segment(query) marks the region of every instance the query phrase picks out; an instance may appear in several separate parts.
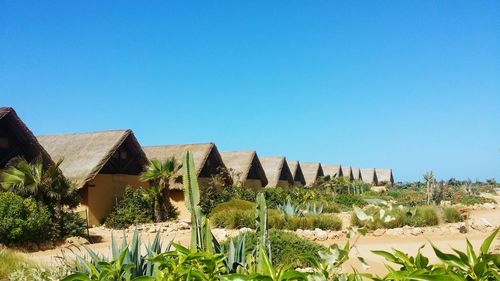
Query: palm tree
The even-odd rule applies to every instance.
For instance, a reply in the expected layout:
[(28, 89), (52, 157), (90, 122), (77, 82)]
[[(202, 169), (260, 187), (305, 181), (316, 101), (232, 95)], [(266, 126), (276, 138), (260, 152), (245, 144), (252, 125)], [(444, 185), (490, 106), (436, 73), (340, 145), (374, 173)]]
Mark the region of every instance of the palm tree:
[(59, 226), (61, 230), (64, 224), (63, 219), (64, 208), (65, 206), (71, 209), (75, 208), (78, 206), (80, 198), (78, 194), (78, 190), (74, 188), (70, 181), (65, 178), (60, 172), (57, 176), (52, 179), (52, 181), (47, 190), (46, 196), (54, 205), (54, 211), (56, 222)]
[(59, 166), (62, 161), (50, 166), (46, 169), (44, 169), (43, 161), (41, 157), (36, 157), (31, 164), (23, 158), (19, 158), (12, 160), (10, 166), (0, 174), (0, 183), (4, 188), (20, 192), (24, 192), (35, 197), (41, 207), (44, 205), (45, 195), (55, 177), (58, 177), (59, 171)]
[(163, 219), (162, 211), (161, 201), (162, 202), (163, 189), (158, 186), (150, 186), (148, 190), (147, 189), (147, 194), (153, 203), (154, 214), (155, 222), (159, 222)]
[[(179, 165), (174, 157), (172, 157), (163, 161), (156, 160), (152, 160), (150, 164), (146, 168), (144, 172), (140, 174), (140, 178), (142, 181), (146, 181), (150, 183), (150, 187), (157, 189), (158, 193), (154, 199), (158, 204), (154, 203), (159, 207), (154, 207), (161, 211), (162, 207), (168, 210), (172, 209), (173, 207), (170, 201), (169, 195), (170, 181), (176, 174), (180, 168)], [(156, 214), (157, 210), (155, 210), (155, 219), (159, 221), (162, 219), (162, 215), (158, 216), (158, 218)]]

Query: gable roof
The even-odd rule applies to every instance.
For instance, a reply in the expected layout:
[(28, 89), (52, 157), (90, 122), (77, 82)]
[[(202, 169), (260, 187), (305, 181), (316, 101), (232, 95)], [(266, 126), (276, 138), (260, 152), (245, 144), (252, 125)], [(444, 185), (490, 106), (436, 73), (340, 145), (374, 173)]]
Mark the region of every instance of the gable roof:
[(295, 182), (299, 182), (303, 185), (307, 184), (300, 164), (299, 161), (293, 160), (287, 160), (287, 162), (293, 177)]
[[(149, 146), (144, 146), (143, 149), (148, 159), (152, 160), (155, 159), (162, 161), (166, 160), (173, 157), (181, 164), (183, 160), (184, 154), (188, 150), (192, 152), (197, 176), (201, 176), (199, 175), (207, 163), (207, 160), (211, 152), (215, 152), (215, 156), (222, 166), (224, 165), (221, 157), (214, 143), (203, 143), (201, 144), (185, 144), (171, 145)], [(182, 174), (182, 169), (179, 169), (178, 174)]]
[(360, 168), (351, 168), (352, 173), (353, 177), (353, 180), (360, 180), (361, 178), (360, 172)]
[(324, 176), (324, 172), (322, 166), (319, 162), (302, 162), (301, 165), (302, 170), (305, 178), (306, 184), (306, 186), (310, 186), (314, 184), (318, 178)]
[(25, 151), (20, 151), (23, 155), (16, 154), (11, 156), (23, 156), (28, 161), (30, 161), (37, 156), (41, 156), (44, 164), (53, 164), (51, 157), (39, 142), (32, 132), (20, 118), (14, 109), (10, 107), (0, 107), (0, 123), (6, 122), (9, 132), (11, 132), (16, 135), (14, 137), (20, 141), (25, 148)]
[(375, 169), (373, 168), (360, 168), (361, 180), (366, 183), (372, 184), (376, 184), (377, 182), (375, 171)]
[(342, 168), (340, 164), (322, 164), (323, 171), (325, 176), (328, 176), (338, 178), (343, 176), (342, 172)]
[(260, 157), (260, 161), (265, 172), (267, 177), (268, 181), (267, 187), (276, 187), (280, 180), (281, 174), (284, 173), (287, 180), (289, 184), (294, 185), (294, 180), (287, 163), (285, 157), (281, 156), (277, 157)]
[(238, 175), (233, 175), (233, 179), (234, 183), (239, 182), (243, 185), (245, 183), (252, 168), (254, 168), (257, 174), (261, 181), (262, 186), (266, 186), (268, 182), (266, 175), (258, 156), (257, 157), (256, 151), (247, 150), (249, 151), (229, 151), (221, 152), (220, 154), (224, 163), (227, 168), (235, 171)]
[(344, 177), (348, 177), (351, 181), (353, 178), (353, 174), (351, 166), (341, 166), (341, 172)]
[(64, 175), (66, 177), (75, 184), (77, 188), (81, 188), (89, 181), (95, 178), (95, 177), (118, 149), (128, 139), (132, 146), (132, 152), (136, 155), (140, 165), (144, 166), (149, 162), (131, 130), (111, 130), (105, 131), (83, 133), (37, 136), (38, 140), (51, 156), (55, 160), (63, 159), (60, 168)]
[(375, 169), (376, 177), (378, 182), (386, 182), (392, 184), (394, 183), (393, 175), (392, 173), (392, 169), (388, 168), (377, 168)]

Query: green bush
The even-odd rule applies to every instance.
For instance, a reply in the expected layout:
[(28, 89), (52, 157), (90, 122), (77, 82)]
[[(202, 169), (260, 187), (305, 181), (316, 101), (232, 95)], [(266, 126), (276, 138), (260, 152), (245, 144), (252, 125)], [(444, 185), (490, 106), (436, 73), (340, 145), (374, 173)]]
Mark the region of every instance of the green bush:
[(361, 196), (349, 194), (340, 194), (336, 196), (335, 197), (335, 202), (339, 204), (341, 209), (345, 211), (347, 210), (351, 210), (354, 205), (358, 206), (362, 206), (366, 205), (366, 203)]
[(131, 225), (151, 222), (153, 217), (153, 207), (150, 200), (145, 195), (144, 189), (134, 189), (126, 187), (124, 198), (118, 202), (113, 211), (105, 220), (105, 225), (111, 228), (118, 229), (124, 229)]
[[(255, 228), (255, 203), (238, 199), (234, 199), (230, 201), (220, 204), (213, 209), (209, 217), (213, 226), (234, 229), (245, 227), (251, 228)], [(283, 229), (289, 229), (294, 230), (299, 229), (312, 229), (319, 228), (324, 229), (339, 230), (343, 224), (337, 216), (330, 214), (308, 215), (300, 217), (289, 217), (287, 221), (281, 211), (273, 209), (268, 209), (268, 223), (270, 228)]]
[(422, 206), (424, 207), (408, 208), (394, 208), (391, 210), (385, 210), (384, 218), (388, 216), (392, 217), (393, 219), (389, 221), (384, 221), (384, 219), (380, 217), (381, 208), (372, 207), (364, 210), (366, 214), (373, 216), (373, 221), (360, 221), (356, 215), (352, 213), (351, 220), (351, 224), (358, 226), (364, 226), (369, 229), (374, 230), (380, 228), (395, 228), (402, 227), (406, 225), (416, 227), (431, 226), (439, 224), (439, 217), (435, 206)]
[(466, 205), (471, 205), (489, 203), (496, 203), (496, 201), (494, 199), (481, 197), (477, 196), (463, 196), (460, 201), (461, 204)]
[(334, 201), (329, 201), (323, 200), (318, 203), (323, 205), (323, 213), (337, 213), (341, 212), (341, 208), (338, 203), (337, 203)]
[[(280, 230), (270, 229), (269, 236), (271, 247), (273, 265), (277, 267), (285, 264), (293, 267), (302, 266), (300, 267), (311, 266), (299, 258), (304, 254), (312, 255), (319, 258), (318, 252), (326, 249), (325, 247), (302, 238), (293, 233)], [(254, 232), (247, 232), (239, 235), (240, 236), (245, 236), (246, 247), (246, 252), (249, 253), (254, 249), (257, 239)], [(225, 241), (222, 245), (227, 248), (229, 241)], [(237, 236), (234, 240), (238, 239)]]
[(402, 205), (414, 207), (427, 204), (427, 198), (425, 193), (411, 190), (406, 190), (408, 191), (401, 192), (397, 198), (397, 202)]
[[(330, 214), (321, 214), (317, 215), (310, 215), (293, 217), (289, 217), (285, 224), (285, 228), (290, 230), (305, 229), (310, 229), (310, 230), (314, 229), (319, 228), (323, 230), (340, 230), (342, 227), (342, 221), (337, 216)], [(280, 227), (272, 226), (275, 228), (279, 228)]]
[(32, 198), (23, 199), (23, 198), (11, 192), (0, 193), (0, 243), (8, 245), (26, 242), (40, 242), (49, 240), (53, 238), (54, 232), (53, 224), (51, 220), (51, 215), (47, 208), (38, 206)]
[(63, 213), (63, 218), (62, 216), (63, 224), (61, 233), (61, 237), (64, 238), (75, 236), (86, 236), (87, 234), (87, 227), (86, 220), (77, 213)]
[(463, 221), (463, 219), (458, 209), (456, 208), (450, 207), (446, 207), (448, 208), (443, 208), (443, 217), (445, 222), (450, 223), (459, 222)]
[(435, 206), (424, 206), (422, 207), (418, 207), (416, 210), (416, 214), (412, 216), (408, 216), (408, 219), (407, 224), (411, 226), (418, 227), (429, 226), (438, 225), (439, 223), (439, 217)]

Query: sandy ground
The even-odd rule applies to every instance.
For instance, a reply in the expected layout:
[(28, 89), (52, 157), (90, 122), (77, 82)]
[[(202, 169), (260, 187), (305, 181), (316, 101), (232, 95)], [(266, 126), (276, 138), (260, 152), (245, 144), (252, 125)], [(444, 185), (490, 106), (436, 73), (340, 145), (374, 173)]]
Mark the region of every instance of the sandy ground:
[[(432, 242), (442, 250), (447, 251), (451, 251), (451, 247), (461, 250), (465, 250), (465, 239), (468, 238), (476, 249), (489, 234), (473, 230), (466, 234), (434, 234), (414, 236), (391, 236), (385, 235), (378, 237), (370, 235), (364, 237), (360, 237), (356, 244), (360, 255), (368, 262), (370, 268), (366, 270), (356, 258), (354, 253), (351, 254), (351, 259), (346, 265), (346, 270), (353, 267), (363, 272), (367, 272), (380, 275), (386, 273), (386, 269), (382, 258), (372, 253), (371, 250), (381, 250), (390, 251), (394, 248), (414, 255), (419, 247), (425, 244), (425, 248), (422, 250), (425, 255), (429, 257), (431, 261), (437, 261), (429, 242)], [(53, 265), (58, 264), (61, 256), (71, 257), (76, 253), (80, 254), (85, 250), (73, 246), (68, 248), (61, 247), (54, 249), (24, 254), (29, 258), (43, 265)], [(95, 251), (110, 256), (110, 231), (103, 228), (95, 228), (91, 230), (91, 235), (99, 237), (100, 241), (88, 246)], [(495, 226), (500, 226), (500, 208), (493, 210), (473, 210), (470, 214), (470, 218), (484, 218)], [(173, 233), (162, 233), (161, 237), (164, 244), (173, 241), (185, 245), (189, 245), (190, 235), (190, 230), (180, 230)], [(346, 241), (344, 238), (339, 240), (329, 240), (318, 242), (323, 245), (329, 246), (335, 243), (343, 245)], [(151, 233), (142, 233), (142, 242), (150, 241), (154, 238), (155, 234)], [(115, 231), (115, 237), (120, 241), (123, 232), (119, 231)], [(494, 242), (493, 247), (500, 244), (500, 240)], [(495, 199), (500, 203), (500, 196), (496, 196)], [(128, 233), (129, 239), (132, 234)]]

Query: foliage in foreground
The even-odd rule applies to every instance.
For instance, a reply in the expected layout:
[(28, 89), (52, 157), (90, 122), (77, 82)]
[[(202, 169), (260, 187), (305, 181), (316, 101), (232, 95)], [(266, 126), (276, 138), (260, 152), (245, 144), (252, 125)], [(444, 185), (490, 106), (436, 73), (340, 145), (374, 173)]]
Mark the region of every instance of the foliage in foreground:
[(59, 167), (63, 160), (45, 167), (41, 157), (39, 157), (30, 162), (22, 158), (13, 158), (5, 169), (0, 171), (0, 218), (0, 243), (9, 244), (22, 244), (28, 242), (43, 242), (49, 240), (55, 240), (71, 236), (84, 236), (85, 221), (71, 212), (79, 203), (79, 197), (76, 190), (72, 185), (61, 173)]
[[(318, 256), (304, 254), (302, 258), (311, 265), (310, 272), (300, 272), (292, 268), (291, 264), (278, 265), (273, 261), (268, 224), (267, 204), (263, 193), (257, 196), (255, 212), (256, 245), (248, 254), (244, 243), (237, 242), (237, 248), (231, 243), (225, 252), (211, 232), (207, 218), (203, 216), (199, 206), (200, 194), (195, 175), (192, 154), (187, 151), (184, 161), (184, 182), (187, 208), (191, 213), (191, 246), (187, 248), (174, 243), (164, 252), (151, 256), (150, 250), (146, 256), (141, 256), (137, 246), (137, 239), (132, 240), (132, 253), (126, 244), (120, 252), (117, 246), (113, 246), (113, 254), (115, 258), (109, 261), (103, 261), (93, 252), (94, 263), (82, 261), (83, 271), (67, 276), (63, 281), (78, 280), (132, 280), (135, 271), (136, 281), (145, 280), (157, 281), (162, 280), (361, 280), (368, 278), (377, 280), (498, 280), (500, 271), (500, 256), (489, 251), (490, 246), (499, 231), (497, 230), (483, 242), (478, 255), (467, 240), (467, 252), (457, 251), (453, 254), (445, 253), (432, 246), (441, 263), (432, 265), (419, 251), (414, 258), (396, 250), (392, 253), (379, 251), (375, 253), (384, 257), (390, 262), (398, 264), (401, 268), (395, 269), (388, 265), (389, 274), (383, 277), (379, 277), (368, 274), (359, 274), (356, 270), (352, 273), (343, 273), (342, 267), (349, 257), (350, 252), (355, 246), (348, 243), (342, 247), (335, 244), (326, 250), (319, 251)], [(370, 215), (360, 214), (360, 221), (369, 220)], [(365, 230), (358, 229), (359, 233), (365, 233)], [(365, 265), (362, 258), (357, 258)], [(152, 268), (152, 272), (145, 269)], [(137, 272), (143, 275), (138, 276)]]

